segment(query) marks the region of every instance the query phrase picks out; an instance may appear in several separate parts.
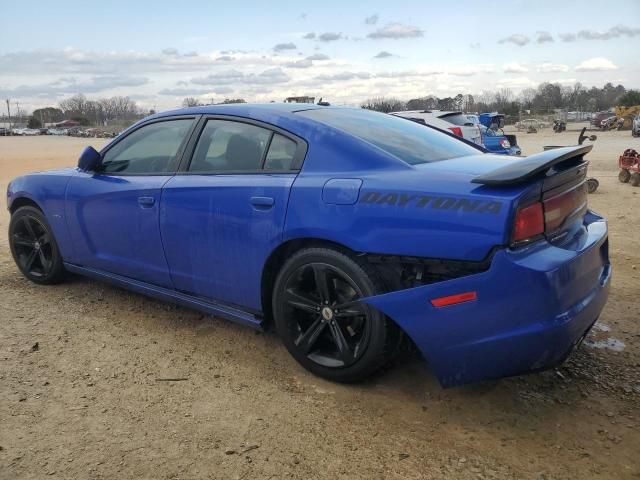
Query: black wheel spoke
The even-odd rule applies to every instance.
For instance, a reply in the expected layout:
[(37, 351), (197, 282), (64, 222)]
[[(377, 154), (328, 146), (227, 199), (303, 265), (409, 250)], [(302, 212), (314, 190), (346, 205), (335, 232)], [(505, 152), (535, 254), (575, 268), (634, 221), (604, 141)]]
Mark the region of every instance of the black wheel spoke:
[(317, 301), (313, 299), (302, 294), (296, 292), (291, 289), (286, 289), (284, 301), (289, 305), (300, 310), (308, 312), (317, 313), (318, 309)]
[(39, 238), (36, 234), (32, 224), (31, 223), (31, 219), (28, 217), (22, 217), (22, 222), (29, 237), (34, 242)]
[(335, 316), (338, 318), (342, 318), (362, 316), (366, 314), (364, 310), (364, 306), (360, 303), (356, 301), (348, 302), (335, 306)]
[(316, 286), (320, 299), (324, 303), (330, 303), (331, 301), (328, 270), (326, 266), (319, 264), (313, 264), (312, 267)]
[(304, 333), (303, 333), (296, 339), (295, 344), (306, 354), (310, 353), (318, 338), (323, 331), (326, 325), (323, 321), (321, 317), (318, 317)]
[(50, 243), (50, 236), (48, 232), (45, 232), (44, 234), (39, 237), (38, 242), (40, 243), (41, 247), (46, 245)]
[(17, 234), (14, 234), (13, 239), (13, 244), (16, 246), (23, 246), (33, 248), (34, 241), (23, 237)]
[(316, 260), (300, 265), (288, 275), (283, 286), (278, 291), (276, 313), (285, 317), (289, 345), (295, 349), (296, 354), (305, 357), (323, 368), (336, 369), (349, 368), (361, 358), (370, 340), (371, 331), (370, 318), (371, 312), (367, 305), (359, 302), (364, 296), (358, 283), (338, 265), (334, 265), (329, 261)]
[(38, 250), (34, 248), (29, 254), (24, 264), (25, 269), (29, 272), (32, 268), (36, 258), (37, 258), (38, 254)]
[(335, 322), (330, 322), (330, 330), (335, 343), (338, 349), (338, 355), (345, 365), (351, 363), (354, 357), (354, 355), (339, 325)]
[(45, 274), (49, 269), (49, 267), (50, 263), (46, 257), (45, 253), (41, 250), (43, 249), (38, 249), (38, 254), (40, 262), (44, 272)]

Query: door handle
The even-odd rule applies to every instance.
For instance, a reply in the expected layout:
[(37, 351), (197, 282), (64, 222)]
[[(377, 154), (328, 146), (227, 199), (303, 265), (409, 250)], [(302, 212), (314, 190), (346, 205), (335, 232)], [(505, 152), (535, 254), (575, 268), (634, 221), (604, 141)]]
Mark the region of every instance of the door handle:
[(152, 207), (155, 203), (155, 199), (154, 197), (142, 196), (143, 197), (138, 197), (138, 204), (143, 208), (148, 208)]
[(274, 198), (270, 197), (259, 196), (255, 196), (250, 199), (251, 203), (256, 209), (263, 210), (267, 210), (273, 207), (275, 202)]

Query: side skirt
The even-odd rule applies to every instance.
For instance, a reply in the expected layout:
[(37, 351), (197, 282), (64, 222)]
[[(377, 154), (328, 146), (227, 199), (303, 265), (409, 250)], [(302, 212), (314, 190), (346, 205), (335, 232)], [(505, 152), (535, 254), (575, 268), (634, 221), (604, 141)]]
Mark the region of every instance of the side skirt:
[(236, 308), (168, 289), (104, 271), (79, 266), (64, 262), (64, 268), (73, 273), (110, 283), (128, 290), (161, 300), (170, 302), (217, 316), (257, 329), (263, 330), (262, 320), (250, 313)]

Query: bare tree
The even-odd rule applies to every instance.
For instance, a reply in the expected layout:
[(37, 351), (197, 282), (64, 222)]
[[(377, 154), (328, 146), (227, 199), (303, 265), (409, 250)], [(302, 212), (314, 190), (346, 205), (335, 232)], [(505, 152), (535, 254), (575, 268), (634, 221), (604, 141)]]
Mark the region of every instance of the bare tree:
[(183, 99), (182, 106), (185, 107), (193, 107), (198, 106), (201, 104), (200, 103), (196, 98), (192, 97), (187, 97)]
[(394, 111), (401, 111), (406, 109), (406, 103), (396, 98), (388, 97), (378, 97), (367, 100), (361, 104), (361, 108), (387, 113)]

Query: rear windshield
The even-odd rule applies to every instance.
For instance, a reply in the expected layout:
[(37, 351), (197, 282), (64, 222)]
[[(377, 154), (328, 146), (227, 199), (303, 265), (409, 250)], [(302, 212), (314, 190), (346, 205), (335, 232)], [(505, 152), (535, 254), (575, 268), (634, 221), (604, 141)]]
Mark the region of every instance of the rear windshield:
[(346, 109), (328, 108), (301, 111), (297, 114), (342, 130), (376, 146), (411, 165), (434, 162), (452, 158), (477, 154), (478, 150), (446, 134), (407, 119), (363, 109)]
[(473, 126), (473, 121), (467, 118), (467, 116), (460, 113), (453, 113), (439, 116), (438, 118), (459, 126)]

